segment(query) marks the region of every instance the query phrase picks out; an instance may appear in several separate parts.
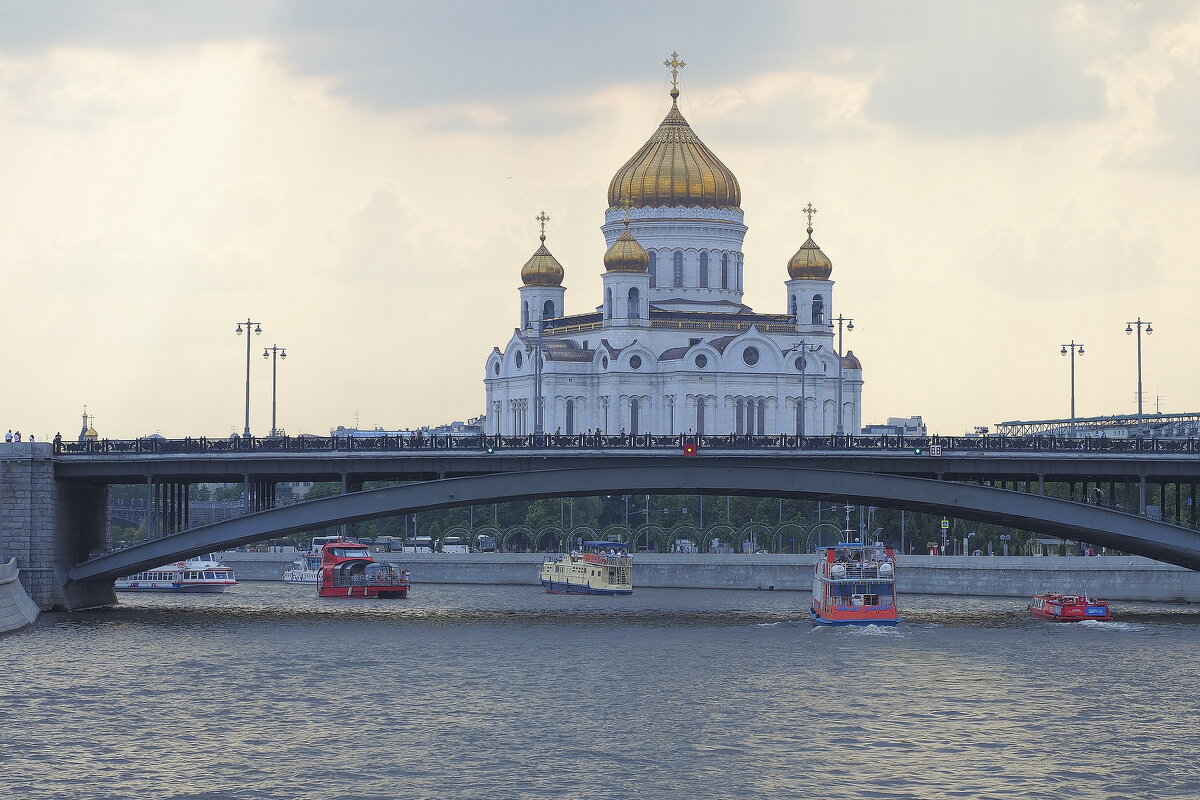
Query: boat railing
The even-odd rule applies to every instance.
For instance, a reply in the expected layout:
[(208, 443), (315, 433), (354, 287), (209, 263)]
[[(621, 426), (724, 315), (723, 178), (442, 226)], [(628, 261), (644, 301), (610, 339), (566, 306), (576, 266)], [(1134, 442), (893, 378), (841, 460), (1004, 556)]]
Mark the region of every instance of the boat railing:
[[(894, 577), (894, 570), (885, 570), (881, 576), (881, 564), (863, 564), (836, 562), (827, 570), (827, 575), (834, 580), (875, 579), (889, 579)], [(844, 567), (844, 574), (837, 574), (838, 571), (832, 570), (834, 566)]]
[(336, 577), (332, 586), (336, 587), (371, 586), (403, 586), (408, 585), (408, 580), (400, 576), (374, 576), (370, 577), (362, 575), (354, 575), (356, 576), (342, 577)]

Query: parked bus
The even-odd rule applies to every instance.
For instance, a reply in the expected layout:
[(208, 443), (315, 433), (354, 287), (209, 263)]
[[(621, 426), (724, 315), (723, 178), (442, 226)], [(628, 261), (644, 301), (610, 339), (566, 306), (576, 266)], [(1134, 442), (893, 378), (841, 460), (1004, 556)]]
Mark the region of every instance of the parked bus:
[(342, 536), (321, 536), (319, 537), (313, 537), (311, 544), (311, 552), (315, 554), (320, 552), (321, 549), (325, 544), (342, 541)]
[(496, 552), (496, 537), (485, 534), (481, 534), (476, 537), (477, 548), (479, 552)]
[(440, 543), (440, 552), (445, 553), (469, 553), (469, 546), (461, 537), (453, 536), (447, 536), (442, 539)]
[(404, 541), (403, 552), (410, 553), (430, 553), (434, 552), (434, 543), (431, 537), (425, 536), (409, 537)]

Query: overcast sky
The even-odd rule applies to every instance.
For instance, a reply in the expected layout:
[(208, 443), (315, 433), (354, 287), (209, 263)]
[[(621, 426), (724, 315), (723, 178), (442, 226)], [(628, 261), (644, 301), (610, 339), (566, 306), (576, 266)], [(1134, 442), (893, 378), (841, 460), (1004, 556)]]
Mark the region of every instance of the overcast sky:
[(919, 413), (943, 435), (1006, 420), (1068, 417), (1070, 365), (1058, 349), (1071, 340), (1087, 345), (1076, 367), (1079, 416), (1136, 412), (1136, 342), (1123, 331), (1138, 316), (1155, 324), (1142, 343), (1146, 410), (1200, 411), (1197, 298), (1200, 240), (1200, 2), (608, 2), (57, 2), (0, 1), (0, 264), (4, 353), (0, 389), (0, 428), (75, 437), (85, 403), (102, 437), (228, 435), (243, 422), (245, 342), (233, 329), (248, 316), (263, 326), (253, 343), (251, 427), (261, 435), (270, 428), (270, 371), (262, 346), (287, 347), (279, 372), (279, 425), (291, 433), (326, 433), (336, 424), (394, 428), (462, 420), (483, 412), (483, 360), (517, 325), (519, 268), (538, 245), (535, 214), (548, 212), (547, 244), (566, 268), (567, 313), (587, 312), (599, 303), (604, 242), (600, 233), (608, 180), (653, 131), (669, 106), (665, 57), (677, 50), (684, 61), (681, 108), (697, 132), (740, 180), (746, 217), (746, 301), (760, 312), (783, 313), (787, 261), (804, 240), (804, 204), (818, 207), (815, 238), (833, 261), (838, 311), (856, 320), (846, 344), (864, 363), (863, 423)]

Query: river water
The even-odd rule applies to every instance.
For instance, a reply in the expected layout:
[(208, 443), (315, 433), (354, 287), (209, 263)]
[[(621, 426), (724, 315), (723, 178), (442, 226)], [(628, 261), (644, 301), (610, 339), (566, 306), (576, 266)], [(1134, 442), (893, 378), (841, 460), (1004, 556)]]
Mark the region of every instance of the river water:
[(867, 798), (929, 800), (944, 798), (1200, 798), (1200, 609), (1119, 603), (1114, 623), (1056, 624), (1028, 619), (1021, 600), (901, 596), (904, 620), (898, 628), (816, 628), (806, 618), (806, 593), (642, 589), (624, 599), (547, 595), (535, 587), (416, 585), (409, 600), (321, 600), (307, 586), (245, 582), (221, 596), (126, 595), (112, 611), (43, 615), (34, 627), (0, 638), (1, 700), (7, 726), (0, 739), (0, 798), (329, 798)]

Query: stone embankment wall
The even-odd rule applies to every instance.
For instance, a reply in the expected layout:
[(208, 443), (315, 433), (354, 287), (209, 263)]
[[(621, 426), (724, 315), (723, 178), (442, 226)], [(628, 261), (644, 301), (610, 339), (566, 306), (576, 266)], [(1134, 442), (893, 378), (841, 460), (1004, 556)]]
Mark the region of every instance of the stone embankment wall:
[[(1136, 556), (1084, 557), (959, 557), (911, 556), (900, 559), (898, 574), (899, 593), (1027, 597), (1043, 591), (1082, 592), (1112, 600), (1200, 603), (1200, 573)], [(815, 555), (770, 555), (640, 554), (635, 557), (635, 586), (649, 588), (684, 588), (810, 590)], [(444, 583), (535, 585), (544, 554), (416, 554), (382, 553), (374, 556), (408, 569), (414, 582)], [(218, 557), (233, 568), (239, 580), (278, 580), (295, 557), (283, 554), (227, 552)]]
[(16, 630), (34, 622), (39, 614), (39, 608), (28, 595), (18, 578), (17, 560), (13, 558), (6, 563), (0, 563), (0, 633)]

